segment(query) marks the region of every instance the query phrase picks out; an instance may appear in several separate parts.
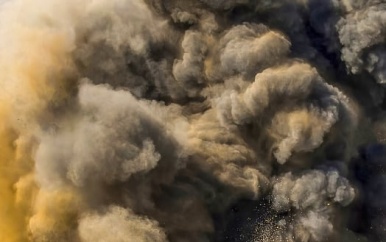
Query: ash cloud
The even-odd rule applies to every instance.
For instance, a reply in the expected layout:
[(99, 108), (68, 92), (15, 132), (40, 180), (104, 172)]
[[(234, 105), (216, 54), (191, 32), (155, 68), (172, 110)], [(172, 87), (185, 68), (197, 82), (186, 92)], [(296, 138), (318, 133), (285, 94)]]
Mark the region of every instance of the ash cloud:
[(0, 4), (0, 207), (0, 240), (6, 242), (86, 242), (95, 241), (118, 242), (124, 241), (157, 242), (215, 242), (226, 241), (255, 242), (280, 241), (307, 242), (344, 241), (385, 242), (386, 210), (385, 196), (386, 181), (384, 172), (385, 140), (384, 84), (386, 80), (385, 1), (321, 0), (250, 1), (246, 0), (88, 0), (82, 1), (10, 0)]

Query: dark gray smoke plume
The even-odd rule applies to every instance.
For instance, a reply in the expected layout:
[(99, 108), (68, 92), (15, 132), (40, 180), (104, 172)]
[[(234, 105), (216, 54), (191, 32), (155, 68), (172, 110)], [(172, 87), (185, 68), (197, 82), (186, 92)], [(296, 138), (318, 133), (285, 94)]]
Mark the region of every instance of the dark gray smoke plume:
[(386, 25), (386, 1), (380, 0), (41, 0), (0, 1), (0, 198), (0, 241), (9, 242), (337, 242), (386, 242)]

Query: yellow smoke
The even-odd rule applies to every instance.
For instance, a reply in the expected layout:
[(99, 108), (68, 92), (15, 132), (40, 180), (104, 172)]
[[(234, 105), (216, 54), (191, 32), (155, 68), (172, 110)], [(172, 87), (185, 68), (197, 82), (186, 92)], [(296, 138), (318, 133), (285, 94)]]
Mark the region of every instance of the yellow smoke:
[(39, 5), (39, 1), (30, 1), (26, 0), (12, 2), (1, 8), (0, 35), (0, 164), (0, 242), (7, 242), (29, 241), (33, 237), (31, 227), (38, 228), (51, 224), (53, 220), (60, 221), (54, 223), (70, 223), (71, 214), (75, 213), (71, 210), (58, 212), (53, 208), (62, 206), (78, 200), (74, 192), (66, 188), (62, 191), (40, 191), (34, 173), (34, 163), (33, 158), (37, 143), (33, 135), (50, 122), (54, 122), (55, 116), (52, 111), (59, 108), (65, 104), (66, 100), (73, 91), (75, 79), (70, 54), (73, 48), (74, 41), (71, 35), (71, 30), (64, 28), (63, 22), (59, 27), (49, 16), (39, 15), (29, 18), (27, 8), (33, 8), (32, 4)]
[(20, 166), (15, 159), (16, 155), (15, 141), (18, 135), (6, 124), (6, 114), (8, 110), (3, 103), (1, 103), (0, 118), (1, 122), (0, 137), (0, 192), (0, 241), (9, 242), (26, 241), (25, 226), (25, 218), (22, 210), (19, 209), (16, 204), (16, 193), (14, 185), (23, 174), (23, 167)]

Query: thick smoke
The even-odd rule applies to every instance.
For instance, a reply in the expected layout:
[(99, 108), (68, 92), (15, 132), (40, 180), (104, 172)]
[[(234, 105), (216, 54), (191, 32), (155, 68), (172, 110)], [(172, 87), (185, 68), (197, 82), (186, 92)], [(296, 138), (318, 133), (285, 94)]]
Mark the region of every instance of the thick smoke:
[(285, 242), (386, 242), (386, 143), (385, 83), (386, 79), (386, 2), (381, 0), (361, 1), (345, 0), (131, 0), (7, 0), (0, 3), (0, 241), (9, 242), (202, 242)]

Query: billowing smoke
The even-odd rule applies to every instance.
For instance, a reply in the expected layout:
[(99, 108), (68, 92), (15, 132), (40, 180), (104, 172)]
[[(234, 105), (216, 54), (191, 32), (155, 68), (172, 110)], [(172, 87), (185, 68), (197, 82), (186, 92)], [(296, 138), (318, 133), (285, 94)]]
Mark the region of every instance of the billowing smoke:
[(386, 242), (386, 129), (386, 1), (380, 0), (65, 0), (3, 0), (0, 4), (0, 242), (324, 242)]

